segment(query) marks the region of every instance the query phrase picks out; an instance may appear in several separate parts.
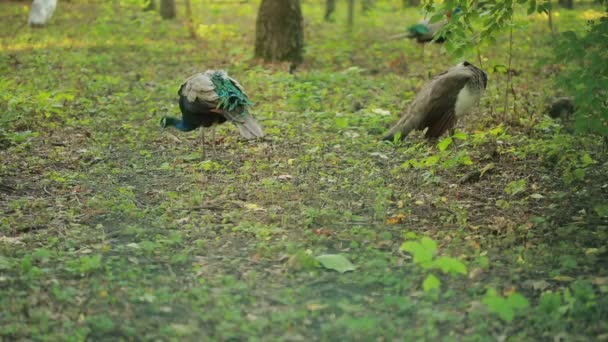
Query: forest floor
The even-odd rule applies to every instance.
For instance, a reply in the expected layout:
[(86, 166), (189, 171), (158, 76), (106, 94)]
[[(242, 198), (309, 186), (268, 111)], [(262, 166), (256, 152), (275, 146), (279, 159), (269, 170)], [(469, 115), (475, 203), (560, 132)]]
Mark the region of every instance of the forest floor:
[[(28, 8), (21, 2), (0, 2), (0, 321), (0, 340), (239, 340), (294, 341), (321, 340), (543, 340), (566, 341), (608, 340), (608, 157), (599, 137), (575, 135), (543, 115), (543, 100), (555, 93), (551, 81), (561, 66), (537, 62), (551, 53), (551, 37), (542, 16), (518, 18), (528, 27), (516, 30), (513, 63), (513, 96), (504, 110), (505, 66), (508, 43), (479, 49), (491, 82), (478, 111), (459, 123), (456, 137), (429, 144), (417, 133), (404, 143), (380, 143), (379, 138), (394, 123), (426, 80), (457, 62), (436, 46), (426, 46), (423, 59), (416, 43), (385, 39), (419, 18), (419, 11), (398, 11), (401, 1), (384, 2), (366, 16), (357, 15), (355, 33), (346, 33), (340, 6), (335, 23), (323, 23), (321, 4), (305, 2), (306, 61), (292, 76), (284, 64), (268, 65), (252, 59), (256, 3), (195, 3), (194, 13), (206, 13), (197, 39), (191, 39), (183, 23), (161, 21), (155, 13), (101, 5), (61, 2), (49, 26), (32, 30), (25, 25)], [(255, 105), (253, 112), (268, 133), (265, 141), (243, 142), (232, 125), (218, 129), (219, 143), (204, 158), (198, 134), (159, 129), (161, 115), (178, 115), (176, 89), (189, 74), (209, 68), (225, 68), (244, 85)], [(318, 255), (343, 255), (355, 268), (342, 274), (320, 264)], [(582, 9), (555, 16), (558, 30), (583, 25)]]

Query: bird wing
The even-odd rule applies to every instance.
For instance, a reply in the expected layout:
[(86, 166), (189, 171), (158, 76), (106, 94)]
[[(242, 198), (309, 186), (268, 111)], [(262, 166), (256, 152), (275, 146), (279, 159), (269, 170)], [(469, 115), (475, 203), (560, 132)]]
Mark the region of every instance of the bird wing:
[(456, 119), (454, 109), (457, 98), (460, 91), (472, 77), (471, 73), (464, 69), (452, 69), (439, 75), (426, 87), (420, 92), (412, 106), (411, 113), (418, 116), (417, 122), (419, 122), (418, 129), (423, 129), (429, 127), (425, 137), (438, 137), (455, 124)]
[(181, 86), (177, 94), (187, 97), (185, 98), (190, 102), (195, 102), (197, 99), (208, 104), (213, 107), (215, 107), (219, 98), (218, 94), (215, 91), (215, 87), (207, 71), (204, 73), (198, 73), (191, 76)]

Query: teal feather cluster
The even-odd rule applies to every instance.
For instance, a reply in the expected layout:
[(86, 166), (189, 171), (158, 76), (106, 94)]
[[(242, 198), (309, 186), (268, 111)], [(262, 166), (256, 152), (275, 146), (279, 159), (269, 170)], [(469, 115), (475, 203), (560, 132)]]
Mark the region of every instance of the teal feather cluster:
[(413, 35), (423, 35), (428, 34), (429, 30), (428, 26), (424, 24), (419, 24), (421, 23), (417, 24), (416, 24), (408, 28), (408, 31)]
[[(211, 80), (215, 87), (215, 91), (219, 98), (218, 108), (221, 108), (228, 111), (234, 111), (237, 107), (242, 106), (246, 108), (253, 105), (253, 104), (248, 98), (231, 80), (227, 78), (220, 72), (216, 72), (212, 75)], [(246, 115), (248, 110), (244, 110), (242, 114)]]

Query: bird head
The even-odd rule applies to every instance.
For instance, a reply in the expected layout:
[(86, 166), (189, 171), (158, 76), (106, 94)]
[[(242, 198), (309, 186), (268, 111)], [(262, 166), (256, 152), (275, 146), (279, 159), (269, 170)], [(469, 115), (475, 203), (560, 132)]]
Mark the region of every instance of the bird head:
[(160, 123), (161, 127), (164, 128), (172, 126), (175, 126), (181, 121), (173, 117), (167, 116), (165, 116), (161, 118)]
[(164, 116), (165, 117), (162, 117), (160, 121), (160, 125), (162, 128), (166, 128), (168, 125), (168, 117)]
[(477, 68), (476, 66), (472, 64), (467, 61), (464, 61), (457, 66), (461, 67), (468, 68), (474, 71), (474, 73), (478, 75), (480, 78), (484, 89), (487, 87), (488, 77), (486, 73), (481, 69)]

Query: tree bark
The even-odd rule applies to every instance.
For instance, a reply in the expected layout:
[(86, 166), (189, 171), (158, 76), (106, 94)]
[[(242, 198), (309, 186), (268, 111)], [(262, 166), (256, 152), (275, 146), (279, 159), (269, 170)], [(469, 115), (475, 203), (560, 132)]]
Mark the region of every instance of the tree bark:
[(325, 21), (331, 21), (331, 16), (335, 10), (336, 4), (336, 0), (326, 0), (325, 16), (324, 17)]
[(195, 38), (196, 37), (196, 33), (192, 16), (192, 12), (190, 0), (184, 0), (185, 10), (186, 20), (186, 24), (188, 28), (191, 38)]
[(267, 61), (290, 61), (296, 65), (302, 61), (303, 47), (304, 43), (303, 22), (300, 0), (262, 0), (258, 13), (256, 24), (256, 32), (255, 55)]
[(351, 30), (352, 30), (354, 23), (354, 0), (348, 0), (348, 12), (347, 21), (348, 29)]
[(176, 17), (176, 9), (175, 0), (161, 0), (160, 7), (160, 13), (162, 18), (165, 19), (172, 19)]

